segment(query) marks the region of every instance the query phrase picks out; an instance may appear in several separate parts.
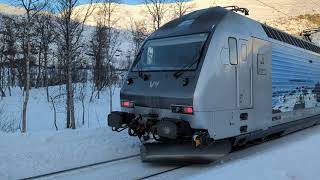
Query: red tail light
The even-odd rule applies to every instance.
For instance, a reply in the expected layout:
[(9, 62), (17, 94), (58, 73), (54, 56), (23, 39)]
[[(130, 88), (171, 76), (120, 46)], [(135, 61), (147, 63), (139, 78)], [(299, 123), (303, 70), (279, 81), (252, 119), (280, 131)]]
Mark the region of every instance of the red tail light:
[(184, 113), (189, 114), (193, 114), (193, 107), (184, 107)]
[(175, 113), (189, 114), (193, 114), (194, 113), (193, 108), (192, 106), (186, 106), (176, 105), (172, 105), (171, 108), (172, 112)]
[(130, 101), (121, 101), (121, 107), (130, 108), (134, 108), (134, 103)]

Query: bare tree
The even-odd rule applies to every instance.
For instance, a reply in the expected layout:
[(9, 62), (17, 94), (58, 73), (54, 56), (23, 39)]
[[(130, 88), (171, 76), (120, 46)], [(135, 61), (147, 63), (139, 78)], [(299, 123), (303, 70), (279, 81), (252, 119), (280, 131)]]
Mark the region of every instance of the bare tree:
[[(38, 60), (38, 70), (37, 83), (39, 87), (39, 85), (41, 76), (42, 76), (42, 84), (46, 87), (47, 101), (49, 102), (49, 98), (48, 77), (48, 62), (50, 51), (50, 47), (54, 41), (55, 35), (55, 31), (53, 31), (54, 27), (53, 19), (52, 15), (46, 14), (42, 14), (37, 17), (36, 22), (36, 30), (39, 41), (38, 44), (38, 51), (39, 55)], [(41, 74), (41, 67), (44, 67), (43, 73)]]
[(211, 0), (211, 2), (210, 6), (213, 7), (217, 6), (217, 4), (216, 0)]
[(174, 16), (176, 17), (180, 17), (184, 15), (194, 8), (194, 4), (192, 4), (188, 1), (190, 0), (174, 0), (175, 3), (174, 8)]
[(115, 64), (117, 64), (115, 57), (115, 55), (118, 50), (121, 43), (119, 39), (120, 35), (120, 31), (115, 28), (115, 26), (119, 19), (114, 16), (115, 11), (117, 10), (118, 4), (121, 0), (102, 0), (102, 5), (98, 11), (98, 19), (96, 30), (93, 36), (91, 48), (95, 58), (95, 71), (100, 73), (96, 73), (96, 77), (98, 82), (97, 90), (100, 91), (103, 87), (107, 87), (109, 91), (109, 99), (110, 109), (112, 112), (112, 97), (114, 93), (114, 85), (116, 77)]
[(93, 72), (94, 84), (97, 91), (98, 98), (100, 98), (100, 91), (101, 91), (103, 87), (103, 83), (105, 80), (106, 70), (104, 61), (105, 61), (107, 53), (106, 54), (107, 49), (106, 47), (108, 42), (107, 41), (107, 32), (108, 34), (107, 27), (103, 26), (101, 22), (98, 22), (90, 44), (91, 54), (89, 55), (93, 56), (94, 62)]
[(26, 132), (26, 124), (27, 118), (26, 120), (28, 102), (29, 98), (30, 84), (30, 64), (31, 44), (31, 30), (35, 16), (47, 6), (48, 2), (48, 0), (17, 0), (17, 4), (22, 7), (25, 11), (26, 24), (25, 29), (26, 35), (25, 33), (26, 39), (26, 51), (24, 55), (25, 65), (25, 76), (24, 95), (23, 107), (22, 120), (22, 130), (21, 130), (23, 133)]
[(66, 84), (67, 104), (66, 109), (67, 113), (66, 122), (66, 127), (74, 129), (76, 128), (75, 120), (74, 107), (74, 94), (72, 73), (74, 69), (75, 62), (79, 56), (82, 45), (81, 43), (81, 39), (84, 29), (84, 24), (89, 16), (91, 15), (94, 8), (93, 5), (93, 0), (90, 0), (88, 4), (87, 9), (83, 10), (75, 10), (76, 6), (80, 4), (80, 0), (56, 0), (56, 8), (60, 15), (57, 19), (58, 28), (57, 37), (57, 41), (60, 53), (64, 63)]
[(6, 15), (1, 15), (0, 20), (1, 20), (0, 35), (0, 41), (2, 42), (0, 46), (0, 97), (2, 98), (6, 96), (5, 91), (5, 90), (7, 86), (10, 95), (11, 95), (10, 82), (11, 78), (10, 77), (10, 66), (12, 61), (10, 61), (13, 56), (12, 55), (16, 53), (15, 44), (16, 43), (13, 25), (13, 18), (10, 17)]
[(135, 57), (137, 55), (139, 50), (142, 45), (142, 44), (147, 37), (149, 33), (146, 27), (146, 25), (145, 21), (135, 21), (131, 19), (131, 29), (132, 39), (134, 47), (134, 53)]
[(2, 17), (2, 26), (3, 24), (1, 35), (2, 33), (2, 39), (1, 56), (1, 62), (3, 62), (2, 56), (3, 57), (4, 55), (4, 64), (6, 64), (6, 71), (7, 71), (6, 75), (4, 74), (1, 75), (1, 80), (3, 80), (6, 76), (7, 78), (7, 86), (9, 93), (10, 97), (11, 95), (11, 89), (10, 87), (14, 85), (15, 79), (15, 72), (14, 68), (15, 64), (15, 59), (17, 52), (17, 41), (16, 34), (17, 36), (16, 20), (12, 17), (4, 15)]
[(82, 126), (86, 125), (85, 124), (85, 111), (86, 107), (85, 109), (86, 94), (86, 85), (85, 83), (81, 83), (83, 84), (79, 86), (80, 90), (78, 98), (81, 103), (82, 109)]
[(49, 102), (50, 102), (54, 112), (53, 111), (54, 115), (54, 121), (53, 123), (55, 127), (56, 131), (58, 131), (57, 120), (57, 106), (56, 104), (60, 97), (61, 99), (61, 97), (65, 95), (63, 94), (59, 94), (57, 95), (51, 95), (50, 98)]
[(167, 2), (168, 4), (168, 0), (143, 0), (143, 1), (146, 6), (148, 11), (152, 18), (153, 23), (153, 27), (155, 31), (156, 30), (159, 29), (163, 21), (165, 14), (168, 9), (166, 5)]

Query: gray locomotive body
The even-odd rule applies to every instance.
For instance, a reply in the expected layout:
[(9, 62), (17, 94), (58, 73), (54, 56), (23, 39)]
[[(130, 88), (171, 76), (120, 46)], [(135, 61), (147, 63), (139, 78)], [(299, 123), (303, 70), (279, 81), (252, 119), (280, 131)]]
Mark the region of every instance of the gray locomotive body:
[(197, 146), (227, 140), (232, 146), (273, 135), (287, 133), (319, 123), (320, 107), (320, 48), (315, 45), (259, 23), (246, 17), (220, 7), (216, 7), (194, 12), (168, 23), (155, 32), (146, 40), (128, 74), (128, 80), (121, 89), (121, 96), (122, 112), (114, 112), (109, 115), (108, 124), (115, 130), (129, 129), (129, 134), (138, 136), (145, 140), (145, 145), (150, 141), (149, 137), (151, 133), (158, 142), (191, 142)]

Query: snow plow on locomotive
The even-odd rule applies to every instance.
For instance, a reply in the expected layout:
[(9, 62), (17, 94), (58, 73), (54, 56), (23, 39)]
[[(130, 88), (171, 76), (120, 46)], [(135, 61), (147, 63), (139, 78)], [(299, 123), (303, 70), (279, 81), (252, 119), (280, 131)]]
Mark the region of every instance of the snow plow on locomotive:
[(127, 81), (122, 87), (120, 96), (122, 111), (109, 113), (108, 124), (115, 131), (128, 130), (129, 136), (136, 136), (142, 141), (141, 156), (143, 161), (213, 161), (222, 157), (230, 152), (234, 146), (242, 145), (250, 141), (288, 133), (314, 125), (319, 124), (320, 105), (316, 90), (320, 80), (320, 48), (314, 44), (292, 36), (275, 29), (259, 23), (244, 16), (221, 7), (215, 7), (196, 11), (168, 23), (149, 36), (141, 48), (128, 73)]

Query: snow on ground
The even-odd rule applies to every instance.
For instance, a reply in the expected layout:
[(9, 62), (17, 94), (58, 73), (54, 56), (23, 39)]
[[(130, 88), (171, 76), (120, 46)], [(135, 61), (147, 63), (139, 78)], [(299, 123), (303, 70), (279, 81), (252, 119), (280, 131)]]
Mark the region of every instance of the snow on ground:
[[(107, 127), (106, 118), (110, 111), (109, 102), (109, 97), (106, 90), (101, 92), (100, 99), (94, 98), (92, 102), (89, 101), (91, 96), (91, 85), (87, 84), (84, 91), (85, 97), (85, 108), (84, 125), (82, 125), (82, 105), (79, 99), (80, 90), (79, 89), (82, 84), (75, 84), (77, 90), (75, 96), (75, 108), (76, 124), (78, 128), (90, 128)], [(27, 118), (27, 131), (33, 132), (44, 131), (55, 131), (54, 120), (54, 110), (51, 102), (47, 102), (46, 93), (45, 88), (41, 88), (37, 89), (32, 89), (30, 93), (30, 97), (28, 105)], [(21, 120), (23, 100), (22, 97), (22, 92), (20, 88), (12, 88), (12, 96), (9, 95), (2, 100), (0, 100), (0, 107), (3, 107), (5, 116), (8, 120), (15, 121), (19, 124)], [(65, 102), (65, 95), (55, 99), (55, 105), (57, 109), (57, 125), (59, 130), (64, 129), (66, 125)], [(50, 96), (54, 97), (60, 94), (65, 94), (64, 87), (55, 86), (49, 88)], [(120, 102), (119, 97), (120, 89), (116, 88), (114, 93), (113, 100), (114, 105), (113, 110), (120, 110)]]
[(139, 156), (134, 158), (118, 161), (106, 164), (102, 164), (98, 166), (92, 167), (86, 169), (82, 169), (77, 171), (73, 171), (62, 174), (52, 176), (38, 179), (41, 180), (98, 180), (105, 180), (112, 179), (123, 180), (142, 179), (151, 175), (160, 173), (177, 168), (173, 165), (165, 165), (142, 163)]
[[(316, 180), (320, 175), (319, 168), (317, 165), (320, 161), (320, 157), (318, 153), (320, 145), (320, 126), (306, 129), (272, 141), (235, 152), (216, 162), (205, 165), (193, 165), (180, 169), (155, 176), (150, 179), (164, 179), (168, 180), (187, 179), (202, 179), (233, 180)], [(138, 179), (173, 169), (176, 167), (160, 164), (142, 163), (138, 157), (111, 163), (65, 173), (44, 178), (44, 179), (67, 180), (73, 179), (76, 180), (82, 180), (93, 179), (97, 180), (110, 179)]]
[(126, 131), (120, 134), (111, 131), (110, 128), (100, 128), (96, 129), (67, 130), (56, 132), (42, 132), (22, 134), (2, 134), (0, 137), (0, 180), (13, 179), (19, 179), (58, 171), (86, 165), (122, 157), (139, 153), (139, 143), (137, 139), (127, 136)]
[[(81, 94), (80, 89), (84, 84), (76, 84), (75, 103), (75, 114), (77, 122), (77, 130), (65, 130), (66, 123), (65, 106), (65, 96), (60, 96), (55, 101), (55, 105), (57, 109), (57, 125), (59, 130), (57, 132), (54, 125), (53, 105), (47, 101), (45, 88), (33, 89), (31, 90), (27, 114), (27, 134), (21, 134), (18, 129), (15, 133), (7, 133), (1, 132), (1, 124), (4, 120), (8, 122), (14, 121), (19, 125), (21, 120), (22, 100), (22, 91), (18, 88), (12, 88), (12, 96), (8, 96), (0, 100), (0, 107), (3, 111), (0, 115), (0, 179), (19, 179), (85, 165), (117, 158), (132, 154), (139, 154), (139, 143), (137, 139), (129, 137), (126, 131), (119, 134), (111, 131), (107, 126), (106, 116), (110, 111), (109, 102), (109, 98), (106, 90), (102, 91), (99, 99), (95, 98), (90, 102), (91, 91), (92, 85), (88, 84), (84, 87), (85, 103), (85, 122), (82, 126), (82, 105), (79, 98)], [(113, 110), (120, 110), (119, 88), (115, 88), (113, 99)], [(64, 86), (49, 87), (50, 96), (54, 97), (65, 92)]]
[(298, 132), (292, 134), (273, 141), (269, 142), (236, 152), (217, 162), (210, 165), (195, 166), (196, 165), (172, 172), (162, 176), (158, 176), (152, 179), (206, 179), (229, 180), (312, 180), (319, 179), (320, 175), (319, 166), (320, 158), (319, 154), (320, 142), (320, 127), (318, 126)]

